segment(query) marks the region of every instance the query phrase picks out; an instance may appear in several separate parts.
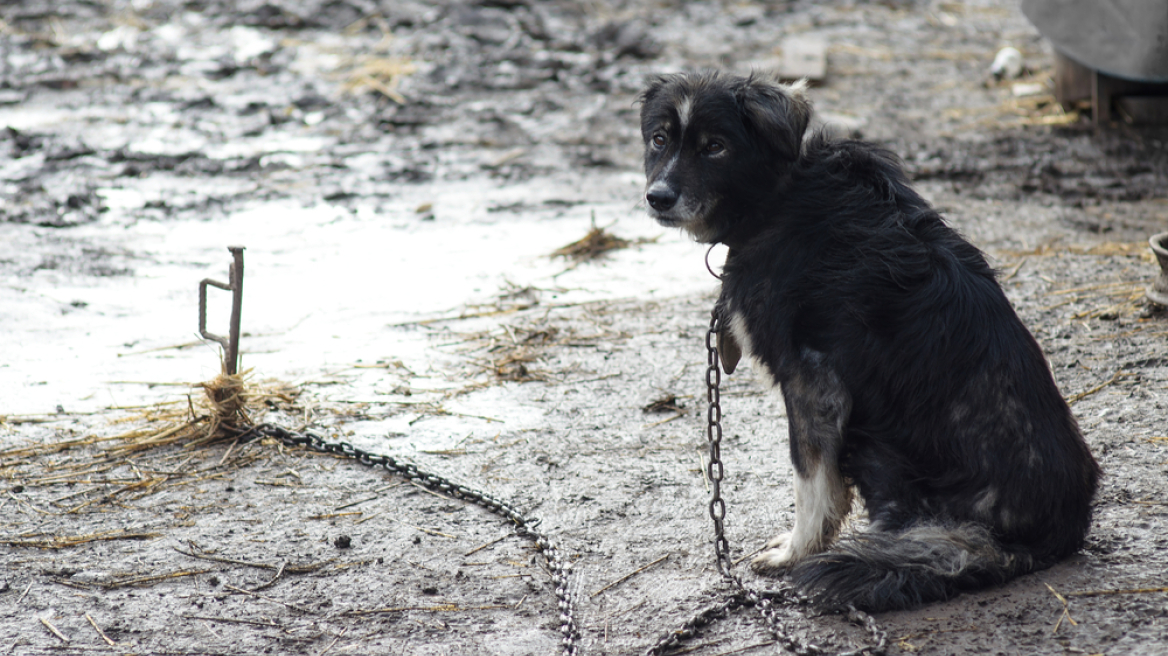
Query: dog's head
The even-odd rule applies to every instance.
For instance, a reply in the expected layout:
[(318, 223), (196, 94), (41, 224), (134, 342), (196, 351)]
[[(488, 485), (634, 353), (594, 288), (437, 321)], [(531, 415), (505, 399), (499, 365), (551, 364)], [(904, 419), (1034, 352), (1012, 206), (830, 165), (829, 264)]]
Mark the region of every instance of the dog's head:
[(773, 191), (779, 175), (798, 158), (812, 110), (800, 83), (789, 87), (754, 75), (744, 78), (713, 73), (697, 75), (670, 75), (653, 79), (641, 97), (641, 127), (645, 148), (646, 198), (650, 215), (663, 225), (683, 228), (700, 242), (715, 243), (730, 233), (737, 218), (745, 215), (762, 194)]

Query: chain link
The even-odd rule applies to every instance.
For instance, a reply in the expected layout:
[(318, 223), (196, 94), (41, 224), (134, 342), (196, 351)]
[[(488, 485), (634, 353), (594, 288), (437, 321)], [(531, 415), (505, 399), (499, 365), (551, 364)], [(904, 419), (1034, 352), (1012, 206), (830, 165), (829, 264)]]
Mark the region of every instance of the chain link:
[[(759, 591), (748, 586), (734, 573), (728, 540), (725, 535), (726, 504), (721, 495), (721, 483), (725, 474), (720, 452), (722, 436), (720, 397), (721, 372), (717, 336), (723, 328), (719, 311), (715, 306), (706, 338), (707, 358), (706, 384), (707, 388), (707, 436), (709, 460), (706, 466), (706, 475), (710, 483), (709, 515), (714, 525), (714, 547), (718, 571), (735, 589), (726, 600), (701, 612), (667, 635), (646, 652), (646, 656), (662, 656), (696, 634), (699, 629), (727, 616), (741, 606), (752, 606), (759, 612), (771, 633), (784, 648), (799, 656), (818, 656), (827, 652), (816, 644), (801, 641), (787, 631), (777, 616), (776, 601), (787, 607), (806, 604), (806, 600), (787, 584), (775, 590)], [(849, 606), (848, 620), (865, 627), (871, 637), (872, 643), (838, 656), (863, 656), (883, 653), (886, 643), (886, 634), (869, 614)]]
[(537, 544), (546, 561), (548, 571), (555, 589), (558, 605), (562, 650), (563, 656), (580, 656), (580, 633), (574, 618), (571, 590), (571, 563), (564, 558), (554, 541), (536, 528), (538, 521), (528, 519), (513, 505), (480, 491), (457, 484), (444, 477), (426, 472), (411, 463), (402, 462), (390, 456), (374, 454), (344, 442), (330, 442), (311, 432), (296, 433), (272, 424), (260, 424), (241, 431), (240, 438), (245, 440), (260, 436), (273, 438), (288, 447), (302, 447), (314, 451), (353, 459), (365, 466), (385, 469), (436, 492), (475, 504), (514, 523), (517, 533)]

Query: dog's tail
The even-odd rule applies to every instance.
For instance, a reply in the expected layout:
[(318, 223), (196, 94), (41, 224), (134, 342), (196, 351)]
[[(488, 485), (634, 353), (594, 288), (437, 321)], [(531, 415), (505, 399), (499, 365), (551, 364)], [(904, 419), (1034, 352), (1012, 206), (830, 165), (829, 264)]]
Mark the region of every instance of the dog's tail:
[(986, 528), (973, 523), (953, 526), (937, 525), (916, 526), (899, 532), (870, 532), (844, 537), (829, 551), (800, 560), (791, 573), (792, 581), (815, 602), (824, 606), (845, 608), (850, 605), (871, 612), (912, 608), (925, 603), (950, 599), (963, 590), (999, 584), (1019, 575), (1048, 565), (1027, 551), (1002, 548)]

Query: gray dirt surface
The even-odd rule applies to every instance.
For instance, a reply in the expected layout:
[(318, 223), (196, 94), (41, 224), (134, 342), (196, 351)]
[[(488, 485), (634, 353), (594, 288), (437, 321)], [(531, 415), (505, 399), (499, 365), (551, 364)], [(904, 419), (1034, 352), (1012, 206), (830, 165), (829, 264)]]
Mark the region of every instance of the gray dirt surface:
[[(624, 181), (639, 168), (636, 95), (649, 74), (708, 67), (742, 71), (773, 58), (783, 37), (812, 35), (828, 41), (829, 77), (810, 93), (819, 111), (836, 129), (887, 145), (901, 155), (922, 192), (1000, 267), (1007, 294), (1040, 341), (1105, 473), (1090, 538), (1082, 553), (1049, 570), (918, 610), (877, 615), (891, 654), (1168, 654), (1168, 437), (1163, 418), (1168, 397), (1167, 317), (1140, 299), (1156, 270), (1141, 242), (1168, 227), (1168, 133), (1117, 125), (1096, 134), (1086, 121), (1058, 115), (1048, 95), (1014, 97), (1011, 84), (986, 80), (996, 49), (1010, 43), (1024, 52), (1035, 82), (1050, 76), (1052, 53), (1011, 1), (682, 2), (637, 0), (241, 0), (17, 0), (0, 6), (0, 104), (77, 116), (54, 131), (0, 130), (0, 278), (16, 289), (45, 268), (94, 279), (129, 276), (151, 254), (118, 249), (117, 226), (203, 220), (262, 197), (376, 204), (413, 185), (554, 183), (576, 185), (581, 205), (637, 195)], [(65, 415), (40, 421), (1, 421), (0, 650), (8, 654), (556, 654), (560, 648), (556, 600), (541, 555), (501, 517), (351, 461), (260, 443), (152, 450), (129, 458), (106, 458), (98, 445), (22, 458), (12, 448), (117, 432), (99, 417)], [(514, 310), (493, 323), (440, 324), (432, 331), (441, 374), (456, 382), (476, 370), (445, 343), (457, 335), (506, 325), (528, 337), (530, 360), (487, 377), (488, 388), (544, 416), (541, 427), (518, 430), (500, 422), (493, 438), (470, 438), (454, 450), (409, 451), (391, 439), (382, 444), (428, 469), (515, 503), (555, 539), (574, 564), (572, 594), (584, 654), (638, 654), (728, 591), (714, 569), (704, 476), (704, 333), (715, 283), (707, 293), (650, 302), (630, 300)], [(782, 406), (745, 369), (728, 378), (723, 391), (729, 536), (735, 558), (742, 558), (790, 523), (794, 512)], [(743, 608), (683, 644), (693, 654), (784, 653), (752, 610)], [(837, 615), (783, 606), (778, 618), (797, 639), (837, 652), (868, 644), (864, 629)], [(311, 403), (319, 407), (309, 428), (334, 439), (386, 408), (332, 408), (309, 392), (272, 405), (268, 420), (299, 429)], [(123, 211), (99, 243), (72, 234), (109, 211), (97, 189), (114, 181), (149, 200)], [(272, 152), (263, 144), (307, 136), (314, 148)], [(500, 222), (540, 209), (521, 204), (497, 208)], [(676, 409), (642, 410), (672, 394)]]

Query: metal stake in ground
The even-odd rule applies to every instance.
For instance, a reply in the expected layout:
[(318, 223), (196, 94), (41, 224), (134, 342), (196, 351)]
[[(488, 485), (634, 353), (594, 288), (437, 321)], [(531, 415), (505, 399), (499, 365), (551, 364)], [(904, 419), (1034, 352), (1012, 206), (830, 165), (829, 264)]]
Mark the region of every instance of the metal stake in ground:
[[(226, 374), (233, 375), (237, 373), (239, 361), (239, 347), (243, 274), (244, 270), (243, 259), (244, 246), (229, 246), (228, 250), (232, 253), (233, 261), (229, 269), (230, 283), (224, 283), (209, 279), (202, 280), (199, 285), (199, 332), (203, 338), (219, 342), (225, 348), (224, 369)], [(209, 285), (233, 292), (233, 298), (229, 332), (229, 336), (225, 338), (208, 332), (206, 328), (207, 286)]]

